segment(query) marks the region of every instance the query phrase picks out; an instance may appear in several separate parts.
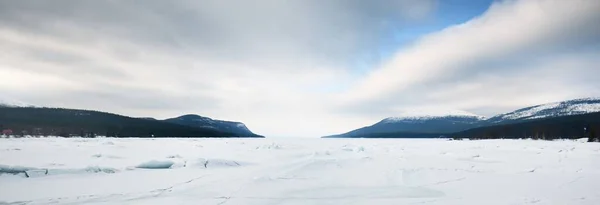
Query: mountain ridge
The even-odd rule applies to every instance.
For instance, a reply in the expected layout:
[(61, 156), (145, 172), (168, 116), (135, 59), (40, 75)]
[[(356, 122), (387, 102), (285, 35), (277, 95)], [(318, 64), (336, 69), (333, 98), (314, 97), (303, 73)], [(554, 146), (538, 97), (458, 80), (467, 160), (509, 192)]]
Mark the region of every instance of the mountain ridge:
[(182, 125), (194, 127), (206, 128), (218, 130), (232, 133), (237, 134), (243, 137), (246, 136), (260, 136), (249, 130), (249, 129), (244, 123), (240, 122), (220, 120), (213, 119), (208, 117), (201, 116), (196, 114), (187, 114), (178, 117), (165, 119), (163, 121)]
[(393, 117), (388, 117), (380, 122), (387, 122), (392, 123), (396, 121), (409, 120), (421, 120), (450, 117), (463, 117), (467, 118), (469, 117), (481, 119), (485, 119), (486, 117), (474, 114), (466, 111), (460, 110), (452, 110), (446, 109), (442, 110), (438, 109), (417, 109), (413, 110), (404, 110), (400, 112), (400, 114)]
[(412, 136), (417, 136), (419, 132), (420, 134), (443, 133), (455, 133), (477, 128), (499, 125), (521, 123), (533, 120), (587, 114), (600, 112), (600, 98), (592, 97), (588, 97), (532, 106), (519, 109), (487, 118), (463, 111), (458, 111), (461, 115), (452, 114), (457, 112), (446, 112), (448, 115), (404, 115), (401, 117), (392, 117), (386, 118), (372, 125), (356, 129), (342, 134), (325, 136), (327, 138), (340, 138), (351, 137), (374, 136), (387, 136), (397, 132), (400, 135), (408, 133)]
[(565, 116), (600, 112), (600, 98), (589, 97), (587, 98), (582, 98), (570, 100), (549, 103), (532, 106), (519, 109), (514, 111), (496, 115), (488, 119), (487, 118), (488, 123), (498, 124), (503, 122), (501, 121), (515, 121), (533, 119), (551, 117)]
[[(218, 132), (238, 134), (241, 137), (264, 137), (250, 131), (244, 123), (214, 119), (208, 117), (204, 117), (196, 114), (187, 114), (178, 117), (161, 120), (151, 117), (141, 117), (133, 118), (148, 121), (153, 121), (169, 123), (203, 129), (206, 129)], [(89, 115), (90, 112), (96, 112), (115, 115), (123, 117), (132, 118), (132, 117), (116, 114), (91, 110), (61, 108), (36, 107), (30, 104), (12, 100), (0, 99), (0, 108), (38, 108), (35, 110), (48, 109), (57, 109), (70, 110), (74, 113), (83, 113)]]
[(326, 136), (326, 137), (330, 138), (357, 137), (361, 135), (379, 134), (399, 132), (406, 133), (425, 133), (429, 134), (436, 133), (445, 133), (461, 131), (471, 128), (482, 121), (480, 117), (470, 115), (466, 116), (448, 115), (450, 116), (438, 116), (434, 117), (430, 116), (426, 117), (411, 117), (399, 119), (394, 117), (393, 120), (387, 118), (372, 125), (357, 129), (343, 134)]
[[(163, 120), (157, 120), (153, 118), (137, 118), (105, 112), (89, 110), (58, 108), (32, 107), (16, 107), (18, 106), (4, 107), (0, 106), (0, 130), (9, 130), (13, 133), (20, 135), (49, 136), (59, 136), (68, 137), (72, 136), (89, 137), (99, 136), (116, 137), (254, 137), (262, 138), (264, 137), (256, 134), (242, 134), (233, 132), (232, 130), (184, 125)], [(213, 120), (216, 122), (221, 123), (226, 121)]]

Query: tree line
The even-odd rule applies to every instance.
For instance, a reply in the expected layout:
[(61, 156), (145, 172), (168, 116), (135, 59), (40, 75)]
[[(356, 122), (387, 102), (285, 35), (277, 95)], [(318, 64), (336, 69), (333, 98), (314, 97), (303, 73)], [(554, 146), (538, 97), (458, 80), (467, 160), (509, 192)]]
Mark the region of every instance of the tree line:
[(459, 138), (484, 139), (499, 139), (497, 138), (512, 139), (527, 138), (548, 140), (561, 139), (568, 139), (589, 138), (589, 141), (598, 141), (598, 131), (600, 131), (600, 113), (591, 113), (589, 114), (575, 115), (541, 119), (535, 119), (517, 123), (496, 125), (476, 128), (456, 133), (450, 134), (452, 137)]

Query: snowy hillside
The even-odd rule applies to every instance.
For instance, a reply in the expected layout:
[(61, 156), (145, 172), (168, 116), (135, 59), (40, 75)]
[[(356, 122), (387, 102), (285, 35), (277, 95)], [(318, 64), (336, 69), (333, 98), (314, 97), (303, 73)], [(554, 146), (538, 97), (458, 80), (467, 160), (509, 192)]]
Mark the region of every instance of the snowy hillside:
[(489, 123), (500, 123), (523, 120), (527, 120), (544, 118), (564, 116), (584, 114), (591, 113), (600, 112), (600, 98), (586, 98), (582, 99), (578, 99), (560, 102), (544, 104), (525, 108), (521, 109), (508, 113), (498, 115), (491, 118), (486, 121)]
[[(461, 131), (475, 127), (486, 118), (465, 111), (455, 110), (437, 110), (416, 110), (404, 111), (395, 117), (387, 118), (375, 124), (348, 132), (340, 135), (326, 136), (332, 138), (338, 138), (375, 137), (378, 135), (386, 133), (399, 133), (398, 137), (405, 137), (409, 138), (422, 137), (438, 137), (441, 135), (430, 135), (433, 134), (439, 134), (456, 132)], [(414, 133), (421, 133), (424, 135), (414, 135)], [(406, 133), (412, 133), (409, 135)]]
[(31, 107), (32, 105), (19, 101), (3, 99), (0, 99), (0, 107)]
[(290, 205), (323, 204), (384, 205), (409, 204), (445, 205), (480, 204), (493, 205), (522, 204), (549, 204), (596, 205), (600, 200), (598, 189), (600, 183), (599, 144), (572, 141), (493, 140), (471, 141), (421, 140), (399, 139), (395, 140), (369, 139), (169, 139), (98, 138), (94, 139), (70, 138), (42, 138), (38, 139), (0, 139), (0, 170), (6, 173), (0, 175), (0, 204), (99, 204), (108, 205), (119, 204), (262, 205), (267, 204)]
[(382, 123), (393, 123), (405, 121), (422, 121), (441, 118), (461, 118), (482, 120), (486, 117), (481, 116), (468, 112), (460, 110), (451, 110), (429, 109), (416, 109), (414, 110), (409, 110), (401, 111), (400, 114), (394, 117), (390, 117), (383, 120)]

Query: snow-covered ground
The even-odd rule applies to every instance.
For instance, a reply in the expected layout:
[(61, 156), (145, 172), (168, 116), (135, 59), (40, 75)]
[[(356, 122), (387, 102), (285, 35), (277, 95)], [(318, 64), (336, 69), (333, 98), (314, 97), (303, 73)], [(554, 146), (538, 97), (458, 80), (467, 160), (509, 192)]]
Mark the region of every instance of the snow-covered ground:
[(28, 170), (29, 179), (23, 174), (0, 174), (0, 204), (199, 204), (206, 205), (335, 204), (381, 205), (390, 204), (570, 204), (597, 204), (600, 200), (600, 143), (586, 143), (570, 141), (494, 140), (470, 141), (449, 141), (437, 139), (410, 140), (406, 139), (116, 139), (112, 138), (80, 139), (47, 138), (43, 139), (0, 139), (0, 168), (3, 172)]

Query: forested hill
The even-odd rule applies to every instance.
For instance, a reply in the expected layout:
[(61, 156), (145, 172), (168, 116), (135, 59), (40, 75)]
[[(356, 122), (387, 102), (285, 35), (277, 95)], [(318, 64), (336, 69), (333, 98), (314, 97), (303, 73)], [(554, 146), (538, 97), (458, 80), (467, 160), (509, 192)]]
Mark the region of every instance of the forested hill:
[(76, 136), (91, 137), (96, 136), (119, 137), (236, 137), (236, 134), (220, 131), (213, 129), (187, 126), (161, 121), (133, 118), (109, 113), (94, 111), (70, 109), (54, 108), (12, 107), (0, 107), (0, 130), (11, 130), (14, 135), (62, 136), (66, 137), (71, 136)]
[(582, 137), (597, 138), (600, 133), (600, 112), (595, 113), (566, 116), (528, 120), (515, 123), (497, 125), (475, 128), (447, 135), (454, 137), (460, 137), (484, 139), (507, 138), (526, 138), (549, 139), (569, 138), (573, 139)]
[(547, 139), (566, 138), (575, 138), (597, 136), (600, 131), (600, 97), (591, 97), (544, 104), (523, 108), (510, 112), (497, 115), (487, 119), (465, 111), (455, 110), (448, 110), (436, 111), (422, 110), (402, 113), (402, 116), (387, 118), (373, 125), (355, 130), (344, 134), (328, 136), (326, 137), (359, 138), (417, 138), (446, 137), (453, 136), (457, 137), (480, 138), (543, 138)]
[(193, 114), (190, 114), (164, 120), (166, 122), (183, 125), (194, 127), (210, 129), (218, 130), (219, 131), (233, 133), (242, 137), (253, 137), (251, 136), (257, 137), (258, 135), (253, 133), (248, 129), (244, 123), (219, 120), (217, 120)]
[[(410, 132), (403, 131), (397, 132), (365, 133), (358, 135), (351, 136), (348, 138), (434, 138), (447, 137), (460, 138), (483, 139), (496, 139), (500, 138), (511, 139), (525, 138), (544, 139), (550, 140), (555, 139), (574, 139), (586, 137), (592, 139), (589, 141), (597, 141), (600, 134), (600, 112), (586, 114), (533, 119), (509, 122), (504, 124), (484, 126), (457, 132), (436, 133)], [(329, 136), (325, 138), (335, 138), (341, 136)]]

